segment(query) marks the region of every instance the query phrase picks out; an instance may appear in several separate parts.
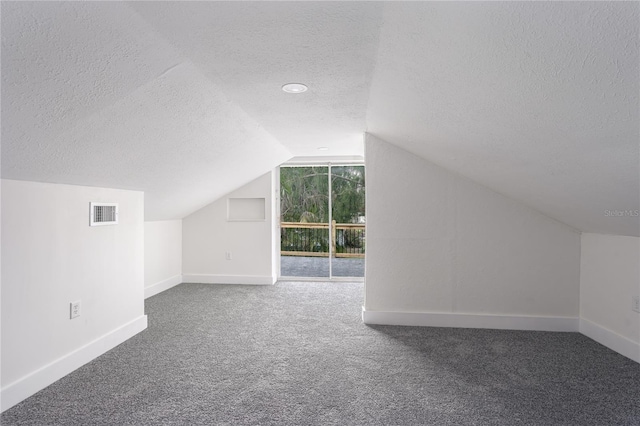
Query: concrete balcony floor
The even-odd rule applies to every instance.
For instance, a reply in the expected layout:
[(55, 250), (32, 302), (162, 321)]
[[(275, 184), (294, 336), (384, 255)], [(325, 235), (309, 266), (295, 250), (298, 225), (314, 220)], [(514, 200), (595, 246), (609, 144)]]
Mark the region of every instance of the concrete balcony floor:
[[(329, 277), (329, 257), (283, 256), (281, 256), (281, 277), (321, 277), (325, 278)], [(364, 267), (365, 259), (361, 258), (331, 258), (332, 266), (332, 277), (364, 277)]]

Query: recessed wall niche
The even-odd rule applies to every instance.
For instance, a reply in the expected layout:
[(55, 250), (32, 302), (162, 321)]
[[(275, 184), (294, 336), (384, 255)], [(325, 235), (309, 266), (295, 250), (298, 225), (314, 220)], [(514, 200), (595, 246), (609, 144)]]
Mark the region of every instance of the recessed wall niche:
[(266, 198), (227, 198), (227, 221), (266, 221)]

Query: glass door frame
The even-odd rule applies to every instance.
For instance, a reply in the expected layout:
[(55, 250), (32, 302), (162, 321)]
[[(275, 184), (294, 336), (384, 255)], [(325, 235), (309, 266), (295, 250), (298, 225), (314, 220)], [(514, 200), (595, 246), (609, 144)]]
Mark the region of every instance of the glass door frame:
[[(276, 227), (277, 267), (277, 279), (285, 281), (325, 281), (364, 282), (364, 277), (351, 277), (333, 276), (332, 272), (333, 238), (331, 227), (333, 215), (332, 207), (332, 166), (365, 166), (364, 160), (350, 160), (333, 159), (329, 161), (291, 161), (283, 164), (277, 168), (277, 182), (276, 199), (274, 203), (277, 208), (275, 218), (277, 223)], [(328, 167), (328, 215), (329, 235), (328, 239), (329, 243), (329, 277), (312, 277), (282, 276), (281, 271), (281, 207), (280, 202), (281, 186), (280, 167)]]

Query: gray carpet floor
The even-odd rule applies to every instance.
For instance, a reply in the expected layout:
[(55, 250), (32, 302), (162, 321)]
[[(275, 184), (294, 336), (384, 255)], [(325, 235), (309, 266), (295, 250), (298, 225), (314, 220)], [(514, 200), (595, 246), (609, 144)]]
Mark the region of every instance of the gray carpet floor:
[(145, 301), (150, 328), (9, 410), (1, 415), (2, 425), (608, 425), (640, 425), (640, 365), (577, 333), (558, 333), (384, 326), (367, 326), (361, 323), (362, 283), (300, 283), (279, 283), (274, 286), (233, 286), (182, 284)]

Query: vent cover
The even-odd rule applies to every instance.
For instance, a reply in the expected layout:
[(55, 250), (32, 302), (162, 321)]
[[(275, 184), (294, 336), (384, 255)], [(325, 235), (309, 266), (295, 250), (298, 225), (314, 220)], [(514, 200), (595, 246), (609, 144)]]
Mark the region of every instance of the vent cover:
[(90, 203), (90, 226), (114, 225), (118, 223), (118, 203)]

